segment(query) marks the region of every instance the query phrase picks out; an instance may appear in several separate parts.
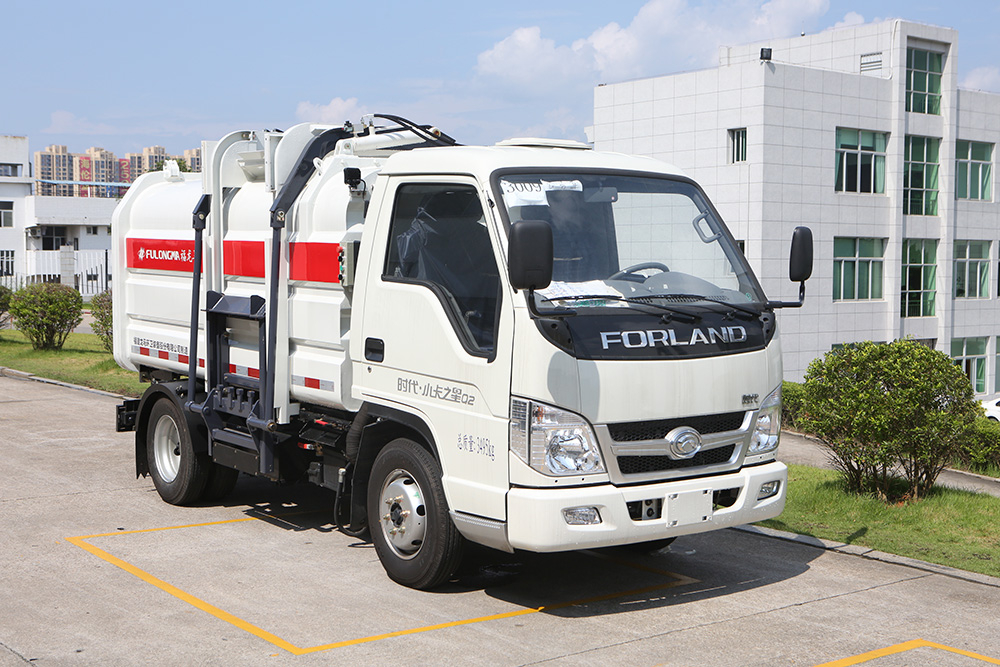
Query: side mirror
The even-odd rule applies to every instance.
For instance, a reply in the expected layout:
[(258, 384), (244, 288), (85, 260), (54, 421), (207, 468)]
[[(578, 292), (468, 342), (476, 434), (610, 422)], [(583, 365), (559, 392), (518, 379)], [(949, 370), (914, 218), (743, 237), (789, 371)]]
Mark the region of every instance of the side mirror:
[(551, 226), (547, 222), (540, 220), (522, 220), (511, 224), (508, 246), (508, 266), (511, 285), (516, 289), (544, 289), (551, 283), (553, 268), (553, 239)]
[(794, 282), (805, 282), (811, 275), (813, 264), (813, 242), (812, 233), (809, 228), (800, 226), (795, 228), (792, 238), (789, 262), (789, 279)]

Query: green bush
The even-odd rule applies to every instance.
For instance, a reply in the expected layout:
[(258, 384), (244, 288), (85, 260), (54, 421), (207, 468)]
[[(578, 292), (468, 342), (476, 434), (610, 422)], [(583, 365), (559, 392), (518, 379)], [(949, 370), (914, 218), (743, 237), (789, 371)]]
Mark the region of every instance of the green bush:
[(804, 414), (805, 390), (804, 386), (799, 383), (784, 381), (782, 384), (782, 423), (785, 428), (800, 428), (799, 421), (800, 417)]
[(833, 351), (810, 363), (805, 382), (805, 415), (799, 419), (807, 429), (819, 436), (830, 450), (835, 464), (844, 475), (848, 488), (856, 492), (872, 492), (883, 498), (894, 498), (899, 476), (906, 480), (905, 496), (915, 499), (927, 494), (944, 466), (973, 440), (975, 429), (975, 418), (982, 413), (967, 377), (948, 356), (910, 340), (900, 340), (887, 344), (861, 343)]
[(98, 294), (92, 298), (90, 303), (93, 320), (92, 328), (95, 334), (98, 336), (107, 352), (113, 353), (113, 325), (112, 302), (112, 294), (111, 289)]
[(37, 283), (23, 288), (15, 292), (11, 298), (10, 312), (14, 319), (15, 325), (31, 342), (34, 349), (61, 349), (66, 337), (82, 320), (83, 301), (79, 292), (68, 286), (52, 283)]
[(975, 422), (975, 430), (974, 437), (962, 447), (957, 456), (964, 466), (973, 470), (991, 471), (1000, 468), (1000, 424), (985, 417), (978, 417)]
[(12, 295), (12, 291), (7, 287), (0, 285), (0, 328), (4, 328), (9, 320), (9, 308)]

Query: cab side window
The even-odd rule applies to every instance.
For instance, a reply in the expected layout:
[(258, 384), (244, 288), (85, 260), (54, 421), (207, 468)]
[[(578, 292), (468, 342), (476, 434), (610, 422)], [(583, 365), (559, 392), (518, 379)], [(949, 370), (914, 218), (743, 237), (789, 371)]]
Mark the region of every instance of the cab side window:
[(449, 184), (410, 184), (400, 186), (396, 193), (383, 278), (392, 281), (410, 282), (425, 285), (437, 294), (466, 349), (473, 354), (486, 357), (494, 350), (500, 297), (499, 275), (477, 190), (472, 186)]

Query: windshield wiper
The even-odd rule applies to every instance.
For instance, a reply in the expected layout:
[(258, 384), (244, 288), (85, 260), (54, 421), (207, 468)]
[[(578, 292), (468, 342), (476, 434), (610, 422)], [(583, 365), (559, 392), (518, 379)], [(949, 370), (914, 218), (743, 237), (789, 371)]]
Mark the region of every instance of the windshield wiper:
[(701, 316), (678, 306), (656, 303), (645, 301), (650, 297), (635, 298), (606, 294), (594, 294), (592, 295), (572, 295), (552, 297), (543, 297), (542, 300), (546, 302), (565, 301), (604, 300), (654, 308), (679, 317), (682, 321), (686, 320), (691, 323), (701, 320)]
[(689, 299), (696, 299), (704, 302), (713, 304), (749, 315), (755, 318), (759, 317), (762, 311), (751, 307), (731, 303), (714, 299), (705, 295), (679, 293), (681, 294), (672, 293), (668, 294), (655, 295), (652, 297), (643, 297), (646, 298), (663, 298), (668, 299), (672, 298)]

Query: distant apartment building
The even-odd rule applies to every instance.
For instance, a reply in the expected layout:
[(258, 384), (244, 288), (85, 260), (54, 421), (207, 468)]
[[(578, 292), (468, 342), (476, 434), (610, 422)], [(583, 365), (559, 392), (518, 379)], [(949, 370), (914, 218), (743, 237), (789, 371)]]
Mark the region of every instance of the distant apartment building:
[[(123, 158), (117, 158), (115, 154), (98, 147), (91, 147), (81, 154), (70, 153), (64, 145), (53, 145), (34, 154), (34, 172), (37, 180), (36, 193), (45, 196), (64, 196), (114, 198), (123, 197), (129, 183), (142, 174), (157, 169), (167, 160), (184, 159), (191, 171), (200, 171), (201, 161), (201, 149), (186, 150), (183, 157), (169, 155), (163, 146), (145, 147), (141, 153), (129, 153)], [(109, 183), (104, 187), (101, 183)]]
[(188, 167), (191, 172), (202, 172), (202, 153), (200, 148), (188, 149), (184, 151), (183, 158)]
[(952, 356), (965, 369), (977, 394), (1000, 393), (1000, 212), (995, 183), (996, 146), (1000, 140), (1000, 95), (957, 88), (958, 33), (950, 29), (895, 20), (768, 42), (721, 49), (719, 68), (599, 86), (595, 91), (594, 143), (600, 149), (649, 155), (677, 165), (701, 183), (726, 220), (772, 299), (793, 300), (798, 288), (787, 280), (787, 256), (793, 227), (811, 226), (815, 240), (815, 266), (804, 308), (780, 310), (786, 379), (801, 380), (810, 362), (835, 347), (863, 340), (886, 341), (909, 336)]
[[(73, 186), (68, 183), (73, 180), (74, 172), (74, 154), (69, 153), (65, 145), (49, 145), (45, 150), (36, 152), (34, 156), (34, 174), (38, 181), (36, 193), (43, 196), (74, 196), (76, 192)], [(45, 181), (62, 181), (62, 184), (50, 183)]]

